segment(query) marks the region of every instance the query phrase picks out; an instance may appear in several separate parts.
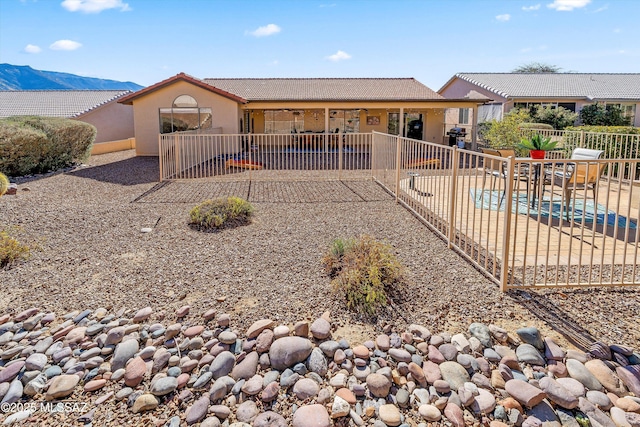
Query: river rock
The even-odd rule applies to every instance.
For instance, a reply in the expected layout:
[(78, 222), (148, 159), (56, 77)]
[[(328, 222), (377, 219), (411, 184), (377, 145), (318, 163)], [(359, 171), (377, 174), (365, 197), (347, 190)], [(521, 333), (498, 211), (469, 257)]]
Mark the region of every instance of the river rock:
[(469, 327), (469, 332), (473, 337), (477, 338), (484, 347), (488, 348), (492, 346), (491, 333), (488, 326), (481, 323), (472, 323)]
[(236, 410), (236, 418), (239, 422), (248, 423), (252, 423), (259, 413), (260, 412), (255, 402), (251, 400), (248, 400), (239, 405)]
[(316, 404), (312, 405), (300, 406), (294, 413), (292, 425), (294, 427), (331, 427), (331, 421), (328, 413), (324, 406), (320, 404)]
[(544, 342), (540, 333), (538, 329), (534, 327), (527, 327), (516, 330), (516, 333), (521, 340), (533, 346), (540, 351), (544, 351)]
[(569, 375), (573, 378), (581, 382), (587, 389), (601, 391), (603, 388), (601, 383), (597, 379), (582, 363), (577, 360), (571, 359), (567, 359), (566, 364)]
[(147, 367), (145, 361), (141, 357), (137, 356), (128, 363), (125, 368), (125, 372), (124, 376), (125, 384), (130, 387), (135, 387), (141, 383), (145, 376)]
[(174, 377), (169, 376), (158, 379), (154, 382), (151, 387), (150, 391), (153, 395), (158, 396), (163, 396), (173, 392), (177, 389), (178, 385), (178, 380)]
[(296, 364), (297, 363), (302, 362), (312, 353), (312, 343), (308, 339), (296, 336), (292, 336), (290, 337), (284, 337), (274, 341), (269, 351), (269, 357), (271, 365), (273, 368), (281, 371)]
[(45, 399), (50, 400), (57, 399), (71, 395), (78, 384), (80, 380), (80, 377), (76, 375), (61, 375), (53, 378), (45, 394)]
[(248, 379), (252, 377), (256, 374), (259, 360), (259, 356), (257, 352), (251, 352), (238, 364), (232, 369), (230, 376), (237, 381), (241, 379)]
[(546, 396), (544, 392), (536, 387), (522, 380), (517, 379), (513, 379), (506, 382), (505, 389), (512, 397), (522, 404), (528, 407), (533, 407), (540, 403)]
[(229, 374), (232, 370), (235, 364), (235, 357), (232, 352), (226, 351), (221, 351), (214, 359), (209, 368), (209, 370), (213, 375), (213, 379), (216, 380)]
[(321, 340), (328, 338), (330, 336), (331, 326), (329, 322), (325, 319), (321, 317), (312, 323), (310, 330), (314, 338)]
[(302, 378), (295, 383), (293, 387), (293, 392), (299, 400), (304, 400), (309, 398), (314, 397), (319, 393), (320, 389), (319, 385), (313, 380), (309, 378)]
[(541, 388), (552, 402), (567, 409), (575, 409), (578, 405), (578, 398), (554, 379), (550, 377), (544, 377), (539, 380), (539, 384)]
[(533, 365), (542, 366), (546, 365), (545, 359), (543, 357), (537, 349), (537, 348), (530, 344), (525, 343), (520, 345), (516, 349), (516, 355), (519, 362), (526, 363)]
[(275, 324), (274, 320), (268, 319), (262, 319), (253, 323), (248, 329), (246, 333), (246, 338), (250, 339), (258, 337), (263, 330), (272, 328)]
[(392, 384), (391, 383), (390, 379), (378, 373), (367, 375), (366, 380), (367, 386), (369, 390), (373, 396), (381, 398), (385, 398), (389, 393)]
[(158, 399), (152, 394), (146, 393), (137, 397), (133, 405), (132, 410), (135, 413), (154, 410), (159, 404)]
[(128, 360), (134, 357), (134, 356), (139, 350), (139, 345), (137, 340), (131, 339), (132, 340), (127, 340), (117, 345), (114, 354), (111, 364), (111, 370), (115, 371), (121, 368), (124, 368)]
[(392, 404), (384, 404), (379, 407), (379, 411), (378, 415), (381, 421), (388, 426), (399, 426), (401, 423), (401, 415), (398, 407)]
[(465, 368), (459, 364), (455, 362), (448, 361), (440, 364), (439, 367), (442, 377), (442, 379), (448, 382), (451, 389), (456, 390), (460, 387), (464, 385), (464, 383), (470, 381), (469, 375)]
[(584, 365), (587, 369), (598, 381), (601, 384), (609, 391), (619, 396), (625, 393), (625, 389), (622, 383), (615, 373), (609, 368), (605, 362), (599, 359), (594, 359), (586, 362)]
[(287, 423), (283, 416), (272, 411), (268, 411), (259, 414), (253, 421), (253, 427), (287, 427)]

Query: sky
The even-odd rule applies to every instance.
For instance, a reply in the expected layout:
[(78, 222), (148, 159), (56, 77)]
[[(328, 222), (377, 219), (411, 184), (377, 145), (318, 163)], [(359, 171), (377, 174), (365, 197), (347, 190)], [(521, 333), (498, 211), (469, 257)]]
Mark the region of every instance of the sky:
[(638, 23), (640, 0), (391, 0), (280, 0), (0, 0), (0, 63), (31, 66), (36, 69), (133, 82), (147, 86), (183, 72), (198, 78), (295, 77), (413, 77), (434, 90), (439, 89), (458, 72), (508, 72), (525, 63), (540, 62), (560, 67), (563, 72), (640, 73), (640, 48)]

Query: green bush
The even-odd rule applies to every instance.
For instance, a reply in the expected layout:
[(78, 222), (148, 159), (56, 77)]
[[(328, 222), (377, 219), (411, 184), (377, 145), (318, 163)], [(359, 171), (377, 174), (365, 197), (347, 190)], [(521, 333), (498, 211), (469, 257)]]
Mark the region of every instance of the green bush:
[(252, 205), (245, 200), (237, 197), (230, 197), (204, 201), (190, 210), (190, 226), (201, 231), (211, 231), (243, 225), (250, 223), (254, 210)]
[(512, 110), (504, 116), (503, 120), (499, 121), (495, 120), (491, 120), (487, 126), (486, 131), (482, 132), (485, 141), (490, 147), (498, 149), (503, 148), (514, 148), (520, 142), (522, 135), (520, 128), (522, 124), (530, 121), (530, 116), (526, 110)]
[(29, 116), (18, 116), (0, 120), (0, 169), (11, 176), (18, 176), (36, 173), (42, 173), (57, 170), (86, 160), (90, 154), (91, 148), (96, 136), (96, 128), (89, 124), (70, 119)]
[(532, 122), (530, 123), (523, 123), (519, 125), (520, 129), (527, 129), (546, 130), (554, 130), (554, 128), (552, 125), (545, 123), (536, 123)]
[(326, 272), (332, 279), (331, 283), (334, 292), (344, 294), (348, 308), (354, 310), (362, 312), (368, 315), (373, 315), (379, 309), (387, 305), (393, 293), (398, 292), (402, 286), (403, 282), (402, 272), (403, 268), (393, 253), (393, 249), (390, 245), (377, 241), (369, 236), (364, 236), (357, 239), (337, 239), (333, 241), (328, 251), (322, 259)]
[(10, 182), (9, 181), (7, 177), (2, 173), (0, 173), (0, 197), (4, 195), (8, 190)]
[(30, 248), (27, 246), (20, 243), (7, 232), (3, 230), (0, 230), (0, 268), (5, 268), (18, 261), (28, 259), (30, 255)]
[(550, 125), (552, 129), (561, 130), (569, 126), (573, 126), (578, 118), (578, 114), (571, 111), (563, 107), (558, 107), (538, 105), (534, 105), (529, 111), (529, 113), (533, 122), (541, 123)]
[(606, 105), (595, 102), (597, 103), (584, 106), (580, 112), (580, 119), (581, 123), (588, 126), (592, 125), (601, 126), (630, 126), (630, 120), (628, 117), (624, 117), (623, 111), (619, 105)]

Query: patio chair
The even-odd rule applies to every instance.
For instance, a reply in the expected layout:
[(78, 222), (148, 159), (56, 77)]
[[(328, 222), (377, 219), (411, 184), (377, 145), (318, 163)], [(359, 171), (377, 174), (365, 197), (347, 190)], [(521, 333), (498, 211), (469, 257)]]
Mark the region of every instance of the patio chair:
[[(503, 164), (502, 160), (488, 159), (483, 159), (483, 169), (486, 175), (492, 176), (492, 182), (491, 187), (492, 191), (496, 186), (496, 180), (500, 179), (504, 181), (504, 185), (503, 189), (502, 194), (499, 201), (498, 207), (500, 207), (505, 197), (506, 187), (506, 175)], [(498, 157), (502, 157), (499, 151), (495, 149), (485, 148), (481, 148), (482, 153)]]
[[(566, 219), (569, 220), (569, 209), (571, 202), (571, 198), (573, 190), (584, 190), (591, 189), (593, 194), (594, 203), (597, 203), (597, 185), (607, 163), (595, 162), (590, 162), (587, 160), (596, 160), (601, 158), (605, 151), (580, 148), (575, 148), (572, 154), (570, 160), (581, 160), (577, 162), (568, 162), (566, 169), (553, 171), (552, 179), (552, 183), (562, 188), (565, 205), (564, 207)], [(575, 205), (575, 198), (573, 201), (572, 212)]]
[[(489, 159), (485, 161), (484, 169), (485, 173), (493, 177), (492, 189), (495, 187), (495, 180), (498, 178), (504, 180), (504, 189), (499, 204), (500, 207), (505, 197), (506, 187), (507, 172), (505, 169), (505, 165), (503, 161)], [(515, 150), (511, 149), (498, 149), (482, 148), (482, 153), (505, 158), (511, 157), (515, 159)], [(525, 167), (522, 167), (518, 170), (514, 171), (513, 179), (517, 181), (525, 181), (528, 193), (530, 177), (528, 171)]]

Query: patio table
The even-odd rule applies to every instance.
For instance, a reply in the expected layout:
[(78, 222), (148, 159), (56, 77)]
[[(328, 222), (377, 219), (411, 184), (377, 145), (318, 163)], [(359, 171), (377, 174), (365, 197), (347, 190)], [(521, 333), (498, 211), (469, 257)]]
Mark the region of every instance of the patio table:
[[(539, 201), (537, 200), (537, 196), (539, 191), (540, 183), (540, 177), (542, 174), (542, 167), (544, 166), (546, 168), (552, 164), (549, 162), (533, 162), (529, 164), (531, 164), (533, 171), (532, 177), (531, 196), (531, 207), (534, 208), (536, 207), (536, 202), (541, 202), (542, 196)], [(531, 157), (520, 157), (515, 160), (531, 160)], [(544, 176), (542, 180), (544, 183)]]

